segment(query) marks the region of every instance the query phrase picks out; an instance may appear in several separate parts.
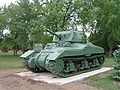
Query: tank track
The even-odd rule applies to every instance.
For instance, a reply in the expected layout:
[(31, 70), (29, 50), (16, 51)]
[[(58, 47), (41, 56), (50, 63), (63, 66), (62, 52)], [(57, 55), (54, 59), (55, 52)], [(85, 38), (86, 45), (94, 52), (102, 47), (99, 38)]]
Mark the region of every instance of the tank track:
[(24, 67), (30, 71), (34, 72), (35, 73), (36, 73), (47, 71), (43, 68), (41, 67), (37, 68), (39, 67), (34, 68), (30, 68), (28, 64), (28, 60), (30, 59), (23, 59), (23, 63)]
[[(54, 62), (53, 60), (52, 63), (53, 64), (50, 68), (49, 66), (50, 70), (49, 71), (57, 75), (57, 76), (64, 77), (68, 77), (76, 75), (82, 73), (91, 71), (95, 70), (100, 69), (102, 65), (104, 62), (104, 55), (103, 54), (101, 55), (93, 55), (90, 57), (84, 57), (86, 56), (78, 57), (66, 57), (60, 58), (56, 61)], [(69, 61), (72, 62), (73, 62), (75, 68), (73, 68), (75, 71), (66, 72), (67, 65)], [(88, 67), (82, 68), (83, 69), (77, 68), (77, 65), (82, 65), (80, 63), (84, 60), (82, 59), (86, 59), (88, 63)], [(99, 61), (99, 65), (96, 64), (96, 66), (95, 64), (93, 68), (92, 64), (94, 63), (93, 60), (94, 60), (97, 59), (95, 62)]]

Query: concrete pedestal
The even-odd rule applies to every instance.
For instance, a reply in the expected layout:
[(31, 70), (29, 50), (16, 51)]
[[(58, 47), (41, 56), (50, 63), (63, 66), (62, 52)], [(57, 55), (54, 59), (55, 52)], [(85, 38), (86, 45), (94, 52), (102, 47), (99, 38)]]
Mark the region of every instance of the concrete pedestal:
[(26, 77), (32, 79), (32, 80), (41, 81), (53, 84), (58, 85), (62, 85), (72, 82), (79, 81), (94, 75), (108, 71), (112, 69), (113, 68), (107, 67), (103, 67), (103, 68), (96, 70), (88, 72), (73, 76), (65, 78), (57, 77), (58, 76), (51, 74), (53, 73), (48, 72), (36, 73), (28, 72), (24, 72), (16, 73), (15, 75), (21, 76), (22, 77)]

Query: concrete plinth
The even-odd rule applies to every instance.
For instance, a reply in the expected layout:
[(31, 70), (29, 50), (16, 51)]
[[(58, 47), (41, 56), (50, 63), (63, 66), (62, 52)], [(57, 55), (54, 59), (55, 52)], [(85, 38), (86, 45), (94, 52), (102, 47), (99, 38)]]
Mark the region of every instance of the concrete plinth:
[(22, 77), (26, 77), (32, 79), (32, 80), (41, 81), (53, 84), (60, 85), (66, 84), (72, 82), (79, 81), (94, 75), (108, 71), (112, 69), (113, 68), (107, 67), (103, 67), (103, 68), (96, 70), (88, 72), (73, 76), (65, 78), (57, 77), (58, 76), (51, 74), (53, 73), (48, 72), (36, 73), (28, 72), (24, 72), (16, 73), (15, 75), (21, 76)]

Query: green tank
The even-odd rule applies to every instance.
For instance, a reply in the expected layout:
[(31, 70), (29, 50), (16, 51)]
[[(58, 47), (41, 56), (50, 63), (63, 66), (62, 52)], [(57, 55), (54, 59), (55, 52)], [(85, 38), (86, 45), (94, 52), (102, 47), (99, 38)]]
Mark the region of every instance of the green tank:
[(55, 33), (49, 30), (46, 30), (50, 33), (54, 35), (53, 37), (53, 41), (52, 42), (47, 44), (44, 49), (40, 50), (39, 51), (39, 47), (38, 50), (30, 50), (26, 52), (23, 55), (19, 56), (23, 58), (23, 63), (26, 68), (31, 71), (36, 73), (47, 70), (48, 71), (57, 75), (58, 76), (63, 77), (67, 77), (75, 75), (81, 73), (86, 72), (100, 68), (101, 66), (104, 62), (104, 49), (101, 47), (94, 45), (91, 43), (87, 41), (85, 33), (80, 31), (72, 31), (74, 30), (69, 31), (65, 31), (57, 32)]

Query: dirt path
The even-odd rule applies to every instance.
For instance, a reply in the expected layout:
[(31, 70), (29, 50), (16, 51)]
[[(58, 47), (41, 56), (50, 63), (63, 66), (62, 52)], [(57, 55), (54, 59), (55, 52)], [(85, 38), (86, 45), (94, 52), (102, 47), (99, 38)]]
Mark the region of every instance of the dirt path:
[(61, 86), (53, 85), (43, 82), (40, 82), (34, 81), (30, 79), (24, 77), (23, 79), (23, 77), (15, 76), (14, 74), (18, 72), (25, 71), (27, 70), (25, 69), (17, 69), (13, 70), (10, 70), (0, 71), (0, 90), (98, 90), (97, 88), (90, 86), (82, 82), (77, 82), (71, 83), (64, 85)]

